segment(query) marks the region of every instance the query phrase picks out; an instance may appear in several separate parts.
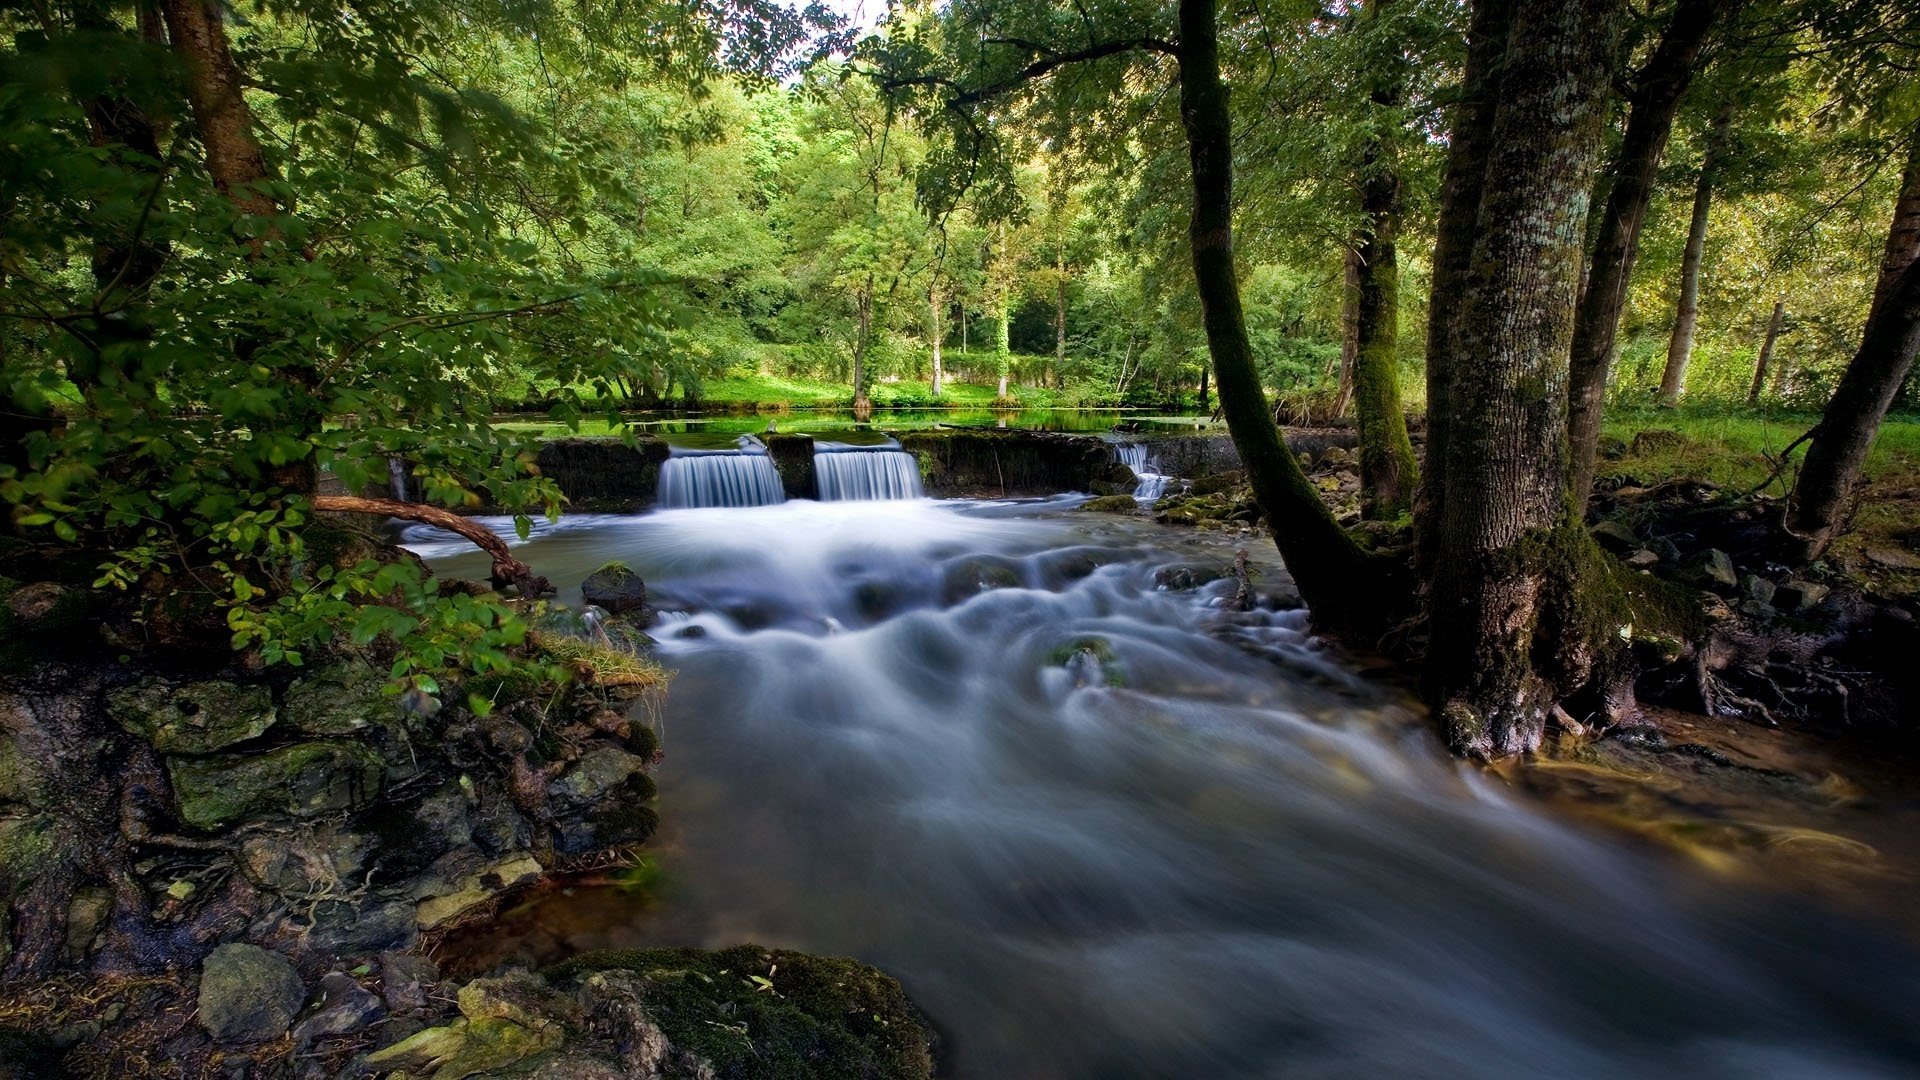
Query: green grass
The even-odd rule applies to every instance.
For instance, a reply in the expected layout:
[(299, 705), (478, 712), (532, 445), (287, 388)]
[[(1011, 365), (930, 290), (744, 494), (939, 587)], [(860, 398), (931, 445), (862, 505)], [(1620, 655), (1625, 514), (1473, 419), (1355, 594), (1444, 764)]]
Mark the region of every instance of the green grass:
[[(1628, 455), (1624, 460), (1600, 462), (1600, 475), (1625, 474), (1648, 484), (1685, 477), (1702, 479), (1724, 487), (1747, 489), (1760, 484), (1774, 468), (1765, 455), (1775, 455), (1818, 422), (1817, 414), (1748, 411), (1701, 406), (1676, 409), (1649, 408), (1617, 411), (1607, 417), (1602, 435), (1631, 442), (1635, 434), (1651, 429), (1672, 430), (1684, 436), (1682, 444)], [(1867, 480), (1902, 480), (1920, 477), (1920, 416), (1893, 416), (1884, 423), (1866, 464)], [(1772, 485), (1775, 493), (1781, 493), (1792, 474), (1791, 469)], [(1796, 460), (1804, 453), (1804, 443), (1795, 453)]]

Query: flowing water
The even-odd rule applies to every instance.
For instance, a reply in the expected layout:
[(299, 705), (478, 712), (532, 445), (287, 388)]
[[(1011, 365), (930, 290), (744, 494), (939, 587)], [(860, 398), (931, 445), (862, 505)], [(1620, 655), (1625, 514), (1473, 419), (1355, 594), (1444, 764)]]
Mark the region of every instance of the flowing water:
[[(664, 609), (659, 657), (680, 673), (660, 713), (667, 757), (657, 772), (664, 829), (652, 849), (665, 885), (653, 900), (606, 888), (555, 897), (526, 917), (543, 928), (496, 947), (542, 963), (579, 948), (755, 942), (859, 957), (896, 973), (947, 1034), (953, 1073), (967, 1078), (1238, 1077), (1876, 1077), (1920, 1074), (1920, 960), (1894, 933), (1713, 877), (1603, 832), (1573, 827), (1448, 757), (1397, 693), (1362, 680), (1306, 634), (1287, 579), (1263, 540), (1251, 552), (1266, 605), (1245, 614), (1226, 609), (1233, 540), (1073, 510), (1074, 499), (1022, 503), (842, 502), (579, 518), (537, 531), (519, 554), (568, 590), (608, 558), (639, 570)], [(484, 574), (484, 562), (452, 542), (417, 533), (413, 543), (444, 572)]]
[(813, 462), (819, 498), (824, 501), (915, 499), (923, 496), (918, 460), (913, 455), (900, 449), (897, 441), (871, 446), (816, 440)]
[(661, 464), (658, 489), (658, 502), (662, 508), (755, 507), (779, 503), (786, 498), (781, 478), (765, 448), (756, 444), (736, 450), (693, 451), (674, 446), (670, 457)]
[(1163, 497), (1169, 484), (1178, 479), (1158, 473), (1158, 463), (1151, 459), (1148, 447), (1144, 444), (1123, 442), (1114, 445), (1117, 458), (1134, 473), (1137, 483), (1133, 496), (1137, 502), (1144, 506), (1150, 506)]

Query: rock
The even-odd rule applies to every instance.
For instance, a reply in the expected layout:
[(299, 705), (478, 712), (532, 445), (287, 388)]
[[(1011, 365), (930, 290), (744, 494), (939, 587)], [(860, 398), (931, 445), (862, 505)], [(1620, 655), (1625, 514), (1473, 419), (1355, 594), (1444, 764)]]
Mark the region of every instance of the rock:
[(657, 824), (657, 816), (649, 804), (656, 790), (646, 773), (647, 759), (611, 746), (590, 751), (549, 785), (548, 796), (555, 813), (555, 845), (561, 852), (573, 855), (644, 841)]
[(1827, 585), (1796, 579), (1791, 579), (1776, 588), (1772, 601), (1776, 608), (1790, 612), (1805, 612), (1819, 605), (1831, 591)]
[(284, 895), (316, 896), (330, 885), (361, 879), (372, 847), (368, 837), (330, 825), (297, 834), (285, 832), (254, 833), (241, 841), (238, 862), (243, 873), (254, 884)]
[(347, 664), (329, 666), (296, 681), (286, 691), (284, 710), (287, 725), (305, 734), (315, 736), (343, 736), (367, 729), (399, 723), (403, 715), (397, 697), (384, 694), (384, 681), (379, 674), (368, 669)]
[(107, 694), (107, 712), (124, 730), (148, 739), (161, 753), (207, 754), (259, 736), (275, 723), (276, 717), (269, 688), (262, 686), (242, 686), (225, 680), (190, 683), (176, 688), (157, 678), (148, 678), (134, 685)]
[(222, 1042), (252, 1043), (273, 1040), (285, 1034), (302, 1007), (305, 990), (291, 962), (280, 954), (251, 945), (236, 943), (218, 946), (203, 963), (198, 996), (198, 1019), (214, 1038)]
[(98, 935), (105, 927), (113, 907), (113, 896), (110, 889), (96, 886), (76, 889), (68, 907), (66, 949), (68, 959), (77, 962), (88, 956)]
[(1352, 465), (1354, 461), (1354, 454), (1345, 448), (1331, 445), (1321, 452), (1318, 461), (1318, 467), (1323, 470), (1344, 468)]
[(6, 596), (7, 609), (15, 619), (29, 627), (52, 616), (69, 595), (69, 590), (55, 582), (43, 581), (22, 585)]
[(1663, 537), (1655, 537), (1647, 541), (1647, 548), (1655, 553), (1661, 561), (1672, 563), (1679, 562), (1682, 556), (1678, 547), (1669, 540)]
[(1193, 480), (1190, 487), (1192, 493), (1198, 495), (1216, 494), (1229, 491), (1246, 484), (1244, 471), (1234, 470), (1199, 477)]
[(571, 996), (559, 992), (540, 976), (524, 971), (511, 971), (496, 977), (475, 979), (459, 989), (456, 997), (461, 1014), (471, 1021), (505, 1020), (537, 1032), (550, 1028), (579, 1023), (586, 1018), (580, 1006)]
[(1658, 565), (1661, 561), (1660, 555), (1647, 548), (1640, 548), (1627, 554), (1623, 560), (1626, 565), (1635, 569), (1648, 570)]
[(378, 1072), (392, 1075), (404, 1070), (408, 1075), (430, 1073), (438, 1080), (459, 1080), (504, 1069), (550, 1049), (566, 1037), (564, 1031), (556, 1027), (537, 1032), (505, 1020), (471, 1021), (463, 1018), (447, 1026), (425, 1029), (409, 1038), (367, 1056), (364, 1062)]
[(1613, 520), (1602, 520), (1591, 527), (1590, 531), (1596, 541), (1609, 550), (1618, 553), (1633, 551), (1641, 546), (1639, 538), (1633, 529), (1625, 523)]
[(581, 585), (584, 602), (603, 608), (612, 615), (644, 609), (647, 605), (647, 592), (644, 582), (634, 571), (619, 562), (609, 562), (588, 576)]
[(318, 741), (293, 745), (256, 755), (234, 755), (203, 759), (170, 757), (167, 762), (181, 821), (196, 828), (215, 829), (248, 814), (279, 812), (301, 817), (351, 808), (369, 802), (380, 793), (385, 768), (376, 752), (356, 742)]
[(643, 1005), (647, 990), (647, 980), (635, 974), (621, 971), (593, 972), (580, 985), (580, 1000), (591, 1013), (595, 1030), (606, 1032), (619, 1050), (621, 1063), (631, 1076), (652, 1076), (664, 1074), (672, 1047), (664, 1032), (646, 1011)]
[(1172, 591), (1183, 591), (1197, 588), (1230, 575), (1232, 571), (1230, 567), (1215, 565), (1185, 564), (1159, 568), (1154, 572), (1155, 587)]
[(1140, 508), (1138, 501), (1130, 494), (1113, 494), (1090, 499), (1079, 507), (1082, 511), (1114, 513), (1136, 513)]
[(1696, 553), (1686, 561), (1685, 566), (1688, 577), (1702, 586), (1718, 590), (1733, 590), (1738, 584), (1738, 575), (1729, 556), (1719, 549), (1707, 549)]
[(415, 920), (421, 930), (432, 930), (512, 889), (536, 881), (545, 870), (531, 854), (522, 853), (459, 876), (454, 882), (428, 882), (415, 910)]
[(389, 951), (381, 954), (380, 965), (382, 992), (388, 1007), (396, 1012), (425, 1008), (429, 1003), (434, 987), (440, 976), (436, 965), (429, 958), (409, 953)]
[[(984, 592), (1002, 588), (1018, 588), (1023, 582), (1020, 568), (1011, 560), (995, 556), (977, 556), (959, 560), (946, 569), (942, 576), (941, 599), (943, 604), (951, 605)], [(1138, 509), (1130, 496), (1120, 496), (1133, 508)]]
[(1749, 573), (1741, 576), (1739, 584), (1740, 594), (1744, 599), (1765, 606), (1771, 606), (1777, 590), (1773, 582), (1758, 575)]
[(1625, 457), (1629, 449), (1628, 443), (1624, 439), (1610, 436), (1603, 436), (1598, 442), (1598, 453), (1601, 458), (1608, 460), (1619, 460)]
[(320, 988), (322, 999), (314, 1013), (294, 1027), (293, 1036), (296, 1047), (306, 1047), (318, 1040), (351, 1034), (360, 1030), (384, 1015), (385, 1007), (377, 996), (364, 988), (351, 976), (338, 972), (331, 972), (321, 977)]
[(1920, 554), (1898, 548), (1877, 547), (1864, 549), (1862, 553), (1868, 562), (1884, 569), (1903, 571), (1920, 571)]
[(399, 900), (354, 903), (344, 900), (325, 900), (313, 905), (310, 925), (305, 931), (306, 943), (314, 949), (332, 955), (348, 956), (411, 947), (418, 939), (415, 905)]
[(1766, 603), (1752, 599), (1745, 599), (1739, 602), (1737, 610), (1744, 615), (1762, 622), (1769, 621), (1777, 615), (1776, 609)]

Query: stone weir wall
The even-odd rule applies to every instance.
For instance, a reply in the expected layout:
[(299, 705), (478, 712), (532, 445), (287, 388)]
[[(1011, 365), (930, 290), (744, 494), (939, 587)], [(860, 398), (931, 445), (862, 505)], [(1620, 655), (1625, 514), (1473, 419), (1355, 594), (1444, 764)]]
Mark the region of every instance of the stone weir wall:
[[(938, 429), (897, 434), (901, 447), (918, 459), (926, 492), (933, 497), (1034, 497), (1069, 492), (1118, 494), (1132, 491), (1136, 479), (1117, 459), (1110, 441), (1101, 435), (1010, 430)], [(632, 446), (615, 438), (575, 437), (544, 443), (536, 460), (543, 473), (555, 480), (577, 510), (632, 512), (650, 508), (656, 497), (661, 466), (671, 451), (662, 439), (641, 435)], [(1238, 470), (1241, 462), (1226, 434), (1123, 434), (1122, 439), (1148, 444), (1161, 473), (1193, 480)], [(772, 434), (764, 437), (788, 498), (816, 498), (812, 437), (800, 434)], [(1330, 447), (1353, 447), (1357, 437), (1351, 428), (1287, 429), (1287, 443), (1296, 452), (1315, 460)]]

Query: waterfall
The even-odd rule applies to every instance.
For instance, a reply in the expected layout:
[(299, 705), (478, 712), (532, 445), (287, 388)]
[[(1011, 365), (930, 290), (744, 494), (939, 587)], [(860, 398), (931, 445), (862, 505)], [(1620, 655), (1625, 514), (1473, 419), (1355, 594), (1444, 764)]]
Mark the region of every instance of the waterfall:
[(707, 507), (749, 507), (782, 503), (785, 497), (783, 482), (770, 456), (755, 441), (743, 440), (742, 449), (733, 451), (684, 451), (676, 447), (660, 468), (657, 506), (664, 509)]
[(816, 441), (814, 467), (819, 498), (823, 501), (914, 499), (924, 497), (917, 459), (894, 444), (878, 447), (854, 446)]
[(397, 502), (411, 502), (409, 491), (407, 463), (404, 459), (396, 456), (390, 456), (388, 459), (391, 497)]
[(1141, 505), (1149, 505), (1162, 497), (1173, 478), (1157, 473), (1158, 464), (1151, 459), (1146, 445), (1137, 443), (1120, 443), (1115, 448), (1118, 459), (1134, 473), (1137, 483), (1133, 496)]

